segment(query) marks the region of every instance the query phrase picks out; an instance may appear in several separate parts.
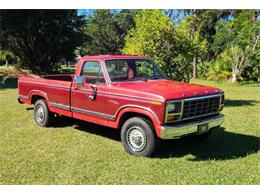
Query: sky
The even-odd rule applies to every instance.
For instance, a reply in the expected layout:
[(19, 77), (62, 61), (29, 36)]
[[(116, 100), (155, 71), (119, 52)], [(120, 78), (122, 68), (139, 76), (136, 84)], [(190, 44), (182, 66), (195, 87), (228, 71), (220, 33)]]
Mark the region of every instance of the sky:
[[(87, 17), (92, 15), (93, 14), (95, 10), (93, 9), (79, 9), (78, 11), (78, 15), (83, 15), (87, 16)], [(174, 18), (173, 20), (175, 24), (178, 24), (180, 20), (182, 20), (184, 16), (184, 12), (180, 12), (178, 18)], [(119, 11), (122, 9), (115, 9), (113, 10)]]

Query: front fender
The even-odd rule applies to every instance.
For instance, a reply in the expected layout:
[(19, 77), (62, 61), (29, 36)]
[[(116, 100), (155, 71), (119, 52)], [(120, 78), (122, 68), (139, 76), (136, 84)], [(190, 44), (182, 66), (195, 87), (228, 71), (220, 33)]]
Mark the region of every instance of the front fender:
[(116, 115), (116, 121), (117, 127), (119, 127), (119, 123), (122, 116), (127, 113), (135, 113), (144, 115), (151, 119), (152, 122), (154, 126), (157, 136), (160, 136), (161, 125), (160, 125), (161, 123), (158, 117), (155, 112), (154, 112), (149, 108), (139, 106), (131, 105), (125, 105), (123, 108), (119, 109), (119, 110)]

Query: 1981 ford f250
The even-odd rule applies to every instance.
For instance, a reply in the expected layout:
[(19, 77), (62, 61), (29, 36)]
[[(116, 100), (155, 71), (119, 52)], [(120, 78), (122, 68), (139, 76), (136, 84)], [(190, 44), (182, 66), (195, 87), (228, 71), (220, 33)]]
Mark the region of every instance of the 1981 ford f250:
[(159, 68), (153, 61), (148, 58), (139, 56), (119, 55), (105, 55), (101, 56), (90, 56), (81, 58), (74, 75), (45, 75), (38, 78), (26, 77), (20, 77), (18, 81), (19, 91), (18, 102), (28, 104), (34, 104), (34, 118), (37, 125), (45, 127), (49, 125), (54, 116), (54, 113), (83, 120), (101, 125), (121, 129), (121, 140), (126, 151), (132, 154), (140, 156), (149, 156), (154, 152), (158, 140), (163, 139), (174, 139), (189, 135), (202, 139), (207, 138), (213, 129), (220, 126), (224, 120), (224, 116), (219, 112), (223, 109), (224, 103), (224, 94), (222, 90), (215, 88), (199, 85), (177, 82), (167, 79)]

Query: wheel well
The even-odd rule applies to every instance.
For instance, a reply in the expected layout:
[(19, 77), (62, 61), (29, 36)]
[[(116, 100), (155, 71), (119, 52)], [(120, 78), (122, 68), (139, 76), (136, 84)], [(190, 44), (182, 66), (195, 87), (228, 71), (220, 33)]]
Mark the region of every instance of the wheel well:
[(123, 114), (120, 119), (118, 127), (120, 130), (122, 126), (123, 126), (124, 122), (128, 120), (129, 118), (136, 117), (141, 117), (151, 122), (152, 126), (153, 124), (153, 123), (151, 119), (151, 118), (146, 115), (138, 113), (132, 112), (127, 112)]
[(45, 99), (43, 96), (37, 95), (33, 95), (31, 99), (31, 104), (35, 104), (37, 100), (42, 99), (46, 100)]

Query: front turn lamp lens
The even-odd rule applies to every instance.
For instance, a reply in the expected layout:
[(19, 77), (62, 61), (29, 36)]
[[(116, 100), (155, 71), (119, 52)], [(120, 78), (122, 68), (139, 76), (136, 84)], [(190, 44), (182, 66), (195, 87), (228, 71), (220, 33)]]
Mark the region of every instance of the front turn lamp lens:
[(174, 115), (168, 115), (167, 117), (167, 121), (173, 121), (174, 119)]

